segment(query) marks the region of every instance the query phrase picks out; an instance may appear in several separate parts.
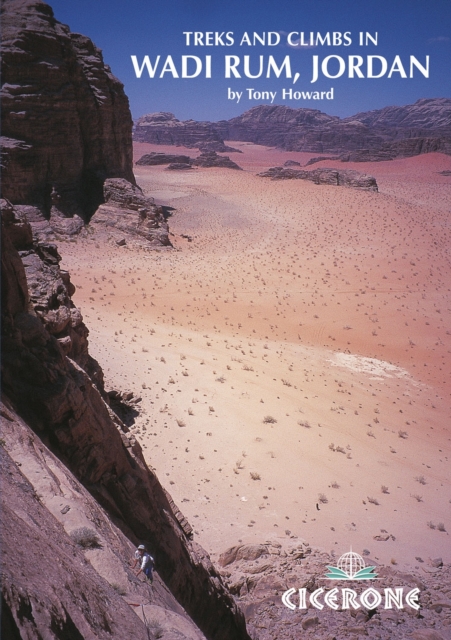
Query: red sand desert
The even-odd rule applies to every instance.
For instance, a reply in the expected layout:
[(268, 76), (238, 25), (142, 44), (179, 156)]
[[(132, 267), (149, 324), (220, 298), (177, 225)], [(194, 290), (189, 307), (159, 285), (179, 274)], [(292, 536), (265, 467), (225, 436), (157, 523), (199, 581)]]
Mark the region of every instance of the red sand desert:
[[(327, 160), (311, 167), (330, 166), (361, 171), (376, 176), (380, 193), (294, 181), (272, 181), (255, 174), (292, 158), (303, 164), (314, 154), (284, 152), (243, 142), (228, 142), (244, 152), (229, 156), (245, 170), (203, 169), (179, 172), (157, 167), (136, 167), (136, 179), (146, 194), (175, 209), (169, 221), (174, 248), (150, 251), (130, 246), (120, 247), (93, 223), (89, 234), (76, 242), (58, 241), (64, 268), (69, 269), (77, 290), (74, 299), (91, 331), (90, 350), (104, 368), (107, 387), (133, 391), (141, 396), (141, 412), (132, 428), (149, 462), (195, 529), (196, 539), (215, 557), (230, 545), (297, 536), (335, 553), (368, 549), (377, 561), (408, 567), (438, 555), (451, 562), (450, 411), (451, 380), (450, 263), (450, 226), (451, 178), (437, 172), (451, 168), (451, 157), (434, 153), (390, 162), (333, 164)], [(137, 143), (135, 160), (151, 150), (195, 154), (194, 150)]]

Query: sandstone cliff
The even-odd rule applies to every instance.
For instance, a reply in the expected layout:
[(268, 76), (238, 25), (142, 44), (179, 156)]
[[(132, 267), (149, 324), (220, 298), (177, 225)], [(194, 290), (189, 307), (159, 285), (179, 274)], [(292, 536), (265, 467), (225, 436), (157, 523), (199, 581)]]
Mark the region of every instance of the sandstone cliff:
[(123, 178), (135, 185), (132, 169), (132, 121), (127, 98), (122, 85), (103, 61), (102, 53), (87, 37), (69, 32), (69, 28), (56, 20), (50, 7), (39, 0), (3, 0), (2, 5), (2, 195), (14, 204), (34, 205), (34, 218), (50, 221), (50, 228), (60, 233), (78, 233), (103, 200), (103, 184), (106, 178)]
[[(12, 204), (4, 202), (2, 238), (2, 334), (3, 352), (2, 369), (3, 391), (11, 410), (16, 411), (36, 434), (36, 447), (41, 447), (40, 441), (56, 455), (88, 490), (130, 540), (145, 542), (158, 558), (158, 574), (171, 592), (209, 639), (248, 638), (243, 617), (206, 554), (191, 538), (191, 529), (145, 462), (138, 442), (127, 434), (127, 428), (106, 403), (100, 367), (89, 357), (87, 349), (87, 332), (80, 313), (70, 300), (74, 289), (68, 274), (59, 270), (56, 245), (33, 241), (30, 225), (16, 215)], [(18, 628), (26, 626), (21, 611), (33, 609), (32, 602), (40, 597), (37, 582), (24, 579), (19, 595), (13, 586), (13, 576), (19, 568), (12, 552), (6, 558), (12, 582), (5, 583), (3, 597)], [(83, 623), (71, 613), (74, 600), (69, 594), (66, 609), (64, 603), (57, 610), (56, 623), (47, 615), (33, 617), (41, 635), (46, 635), (50, 624), (66, 625), (77, 631), (73, 638), (90, 638), (104, 624), (99, 617), (93, 622), (85, 611)], [(58, 545), (50, 548), (48, 562), (57, 562), (58, 568), (57, 582), (69, 580), (66, 561), (59, 557)], [(15, 443), (12, 418), (4, 421), (3, 442)], [(4, 549), (14, 548), (15, 527), (4, 529)], [(34, 552), (31, 548), (28, 564), (32, 572)], [(60, 545), (66, 555), (70, 552), (64, 539)], [(22, 638), (36, 637), (21, 628)], [(19, 518), (14, 502), (7, 505)], [(99, 602), (94, 609), (100, 613)]]
[(243, 141), (295, 151), (311, 151), (316, 153), (351, 154), (353, 162), (404, 157), (435, 151), (451, 154), (451, 100), (446, 98), (418, 100), (415, 104), (402, 107), (395, 106), (359, 114), (343, 119), (325, 114), (318, 110), (302, 108), (296, 109), (285, 106), (260, 105), (252, 108), (241, 115), (227, 121), (195, 123), (194, 121), (180, 122), (171, 114), (150, 114), (141, 118), (135, 127), (134, 136), (136, 140), (164, 144), (190, 145), (192, 132), (198, 128), (207, 136), (217, 135), (222, 139)]

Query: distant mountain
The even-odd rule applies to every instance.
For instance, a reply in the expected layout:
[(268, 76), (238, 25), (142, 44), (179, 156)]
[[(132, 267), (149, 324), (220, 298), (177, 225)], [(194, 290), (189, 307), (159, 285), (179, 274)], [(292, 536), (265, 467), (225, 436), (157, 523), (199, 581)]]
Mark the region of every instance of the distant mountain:
[(400, 107), (392, 106), (377, 110), (359, 113), (352, 117), (344, 119), (344, 121), (357, 120), (369, 126), (378, 127), (398, 128), (403, 129), (411, 128), (421, 130), (432, 130), (444, 128), (451, 129), (451, 99), (445, 98), (436, 98), (432, 99), (421, 99), (413, 104)]
[[(172, 114), (148, 114), (137, 121), (134, 128), (134, 140), (159, 144), (170, 144), (193, 147), (214, 140), (238, 140), (295, 151), (341, 154), (348, 152), (358, 152), (353, 159), (359, 160), (384, 159), (434, 151), (451, 154), (451, 98), (419, 99), (415, 104), (400, 107), (392, 106), (377, 110), (359, 113), (344, 119), (326, 114), (318, 110), (301, 108), (295, 109), (285, 106), (260, 105), (252, 108), (241, 115), (226, 121), (212, 122), (180, 121)], [(402, 140), (410, 140), (409, 144), (398, 144)]]

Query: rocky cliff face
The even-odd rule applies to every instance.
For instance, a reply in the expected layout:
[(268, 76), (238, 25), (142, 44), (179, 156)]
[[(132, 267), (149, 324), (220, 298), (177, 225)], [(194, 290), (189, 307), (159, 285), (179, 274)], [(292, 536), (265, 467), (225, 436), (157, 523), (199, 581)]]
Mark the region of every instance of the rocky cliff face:
[[(190, 139), (187, 130), (194, 130), (196, 125), (201, 126), (204, 132), (215, 133), (222, 139), (245, 141), (292, 151), (309, 151), (317, 153), (355, 153), (351, 160), (356, 161), (387, 159), (415, 155), (432, 151), (451, 152), (451, 100), (444, 98), (419, 100), (415, 104), (402, 107), (393, 107), (362, 113), (343, 119), (325, 114), (318, 110), (265, 105), (256, 106), (239, 116), (227, 121), (205, 123), (181, 122), (172, 117), (167, 121), (158, 118), (158, 126), (155, 121), (157, 114), (150, 114), (140, 119), (144, 126), (135, 128), (134, 139), (148, 142), (185, 145)], [(170, 132), (178, 130), (176, 142), (171, 142)]]
[(93, 638), (123, 640), (127, 638), (149, 640), (142, 613), (152, 624), (149, 628), (152, 638), (158, 629), (161, 637), (185, 638), (189, 640), (205, 640), (204, 636), (156, 575), (150, 600), (149, 588), (136, 577), (130, 566), (134, 550), (133, 545), (77, 479), (18, 415), (11, 407), (1, 402), (0, 411), (4, 425), (0, 450), (2, 491), (2, 638), (14, 640), (24, 638), (31, 640), (46, 637), (62, 640)]
[[(106, 403), (100, 367), (87, 355), (87, 332), (80, 313), (70, 300), (74, 289), (67, 274), (59, 270), (57, 249), (53, 244), (33, 242), (30, 226), (16, 215), (11, 204), (5, 201), (2, 234), (2, 334), (3, 354), (2, 369), (3, 391), (12, 410), (21, 415), (40, 440), (62, 460), (131, 541), (145, 541), (158, 559), (158, 572), (162, 580), (208, 638), (223, 639), (248, 639), (244, 619), (205, 552), (191, 540), (191, 530), (145, 462), (138, 442), (127, 434), (127, 428)], [(21, 612), (34, 597), (28, 593), (26, 579), (19, 597), (11, 584), (4, 594), (5, 602), (15, 602), (11, 614), (19, 627), (23, 620)], [(84, 626), (59, 608), (58, 620), (66, 620), (77, 638), (91, 637), (97, 627), (91, 625), (90, 633), (85, 632), (90, 623), (86, 613)], [(49, 617), (35, 618), (45, 637)], [(5, 530), (8, 548), (13, 546), (14, 528)], [(10, 442), (14, 442), (10, 421), (6, 420), (4, 428)], [(58, 581), (63, 579), (65, 565), (63, 561), (59, 569)], [(60, 562), (53, 556), (48, 562)], [(38, 637), (24, 633), (23, 637)]]
[(55, 218), (62, 230), (78, 231), (103, 200), (103, 181), (110, 177), (124, 178), (135, 184), (132, 168), (131, 114), (123, 86), (103, 61), (101, 52), (86, 36), (71, 33), (68, 27), (55, 20), (52, 9), (39, 0), (3, 0), (2, 5), (2, 130), (3, 140), (2, 169), (2, 194), (14, 204), (38, 205), (47, 219)]

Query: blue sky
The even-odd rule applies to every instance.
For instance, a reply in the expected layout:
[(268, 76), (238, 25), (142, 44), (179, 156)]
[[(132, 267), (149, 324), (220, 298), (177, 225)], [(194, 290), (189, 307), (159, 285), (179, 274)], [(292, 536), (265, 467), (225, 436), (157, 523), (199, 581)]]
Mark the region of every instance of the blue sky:
[[(451, 97), (451, 0), (221, 0), (173, 0), (164, 4), (153, 0), (50, 0), (56, 19), (70, 26), (71, 30), (88, 35), (103, 52), (105, 61), (124, 84), (134, 118), (153, 111), (170, 111), (180, 119), (213, 120), (228, 119), (268, 100), (249, 100), (247, 89), (278, 92), (274, 103), (297, 107), (317, 108), (327, 113), (344, 117), (358, 112), (394, 105), (408, 104), (425, 97)], [(426, 55), (430, 55), (430, 78), (425, 78), (417, 71), (412, 78), (400, 78), (396, 72), (392, 78), (320, 78), (312, 85), (312, 58), (318, 54), (320, 61), (328, 55), (339, 55), (347, 61), (349, 55), (378, 55), (386, 58), (390, 67), (395, 56), (399, 55), (409, 74), (409, 56), (413, 55), (424, 65)], [(154, 64), (157, 54), (161, 56), (159, 69), (169, 54), (180, 72), (181, 55), (212, 56), (212, 78), (176, 79), (167, 74), (162, 78), (136, 78), (130, 56), (135, 54), (140, 62), (146, 54)], [(270, 31), (285, 34), (292, 32), (351, 32), (352, 46), (319, 46), (312, 48), (292, 48), (285, 43), (286, 35), (282, 35), (280, 45), (247, 47), (237, 44), (244, 32), (261, 34)], [(251, 56), (251, 70), (255, 70), (259, 57), (273, 55), (278, 65), (289, 54), (293, 73), (299, 72), (301, 76), (295, 85), (288, 78), (228, 79), (224, 78), (224, 59), (225, 55)], [(203, 47), (186, 46), (184, 31), (215, 32), (233, 32), (236, 45), (228, 47), (217, 46)], [(282, 88), (304, 91), (327, 91), (334, 87), (334, 100), (282, 100)], [(357, 43), (359, 31), (378, 33), (378, 46), (359, 47)], [(244, 92), (240, 103), (228, 99), (228, 88)], [(332, 74), (338, 66), (335, 60), (330, 67)]]

